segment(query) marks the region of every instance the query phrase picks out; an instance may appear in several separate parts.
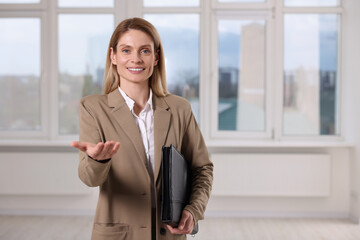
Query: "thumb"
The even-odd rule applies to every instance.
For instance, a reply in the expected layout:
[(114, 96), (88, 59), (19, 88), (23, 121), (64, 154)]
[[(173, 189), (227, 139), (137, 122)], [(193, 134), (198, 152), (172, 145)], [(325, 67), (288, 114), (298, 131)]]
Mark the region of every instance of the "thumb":
[(87, 150), (87, 146), (88, 144), (84, 142), (74, 141), (72, 143), (71, 141), (71, 146), (77, 148), (82, 151), (86, 151)]
[(188, 216), (186, 214), (182, 214), (182, 217), (179, 223), (178, 228), (179, 230), (183, 230), (184, 227), (188, 219)]

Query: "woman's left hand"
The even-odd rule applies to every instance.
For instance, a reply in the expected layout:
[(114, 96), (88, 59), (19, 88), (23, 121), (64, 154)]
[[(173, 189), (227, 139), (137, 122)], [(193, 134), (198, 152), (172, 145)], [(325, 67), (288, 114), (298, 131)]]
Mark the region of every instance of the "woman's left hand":
[(193, 231), (194, 225), (194, 220), (192, 215), (189, 211), (185, 210), (183, 210), (181, 219), (177, 228), (174, 228), (169, 225), (167, 225), (167, 227), (172, 234), (189, 234)]

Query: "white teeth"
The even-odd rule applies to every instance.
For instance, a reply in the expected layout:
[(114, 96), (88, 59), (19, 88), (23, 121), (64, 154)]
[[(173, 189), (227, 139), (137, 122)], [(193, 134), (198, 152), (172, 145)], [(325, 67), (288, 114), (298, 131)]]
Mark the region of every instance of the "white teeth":
[(140, 71), (144, 70), (144, 68), (127, 68), (131, 71)]

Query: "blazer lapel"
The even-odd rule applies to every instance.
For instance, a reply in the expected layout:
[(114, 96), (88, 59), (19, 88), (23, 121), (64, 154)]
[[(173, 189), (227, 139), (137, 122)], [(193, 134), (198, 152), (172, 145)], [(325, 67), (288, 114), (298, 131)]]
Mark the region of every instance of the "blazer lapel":
[(169, 129), (170, 129), (171, 111), (170, 113), (169, 107), (165, 101), (162, 97), (157, 97), (154, 93), (153, 97), (154, 115), (154, 157), (155, 163), (154, 176), (155, 182), (157, 181), (159, 174), (161, 163), (162, 146), (165, 144)]
[(117, 89), (108, 94), (108, 102), (110, 107), (113, 107), (112, 114), (113, 112), (114, 117), (119, 124), (122, 129), (130, 140), (131, 140), (134, 145), (139, 157), (143, 163), (144, 169), (147, 171), (146, 167), (147, 163), (145, 151), (140, 133), (133, 116), (128, 107), (124, 99), (118, 89)]

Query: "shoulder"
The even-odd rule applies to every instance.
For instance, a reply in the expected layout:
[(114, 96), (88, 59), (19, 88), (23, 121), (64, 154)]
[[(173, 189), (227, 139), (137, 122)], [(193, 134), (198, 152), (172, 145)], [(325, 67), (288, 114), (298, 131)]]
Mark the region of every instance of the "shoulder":
[(81, 103), (90, 104), (94, 104), (99, 102), (103, 102), (107, 100), (107, 95), (103, 94), (99, 95), (90, 95), (82, 97), (80, 100)]
[(107, 103), (107, 95), (103, 94), (101, 95), (89, 95), (81, 98), (80, 101), (80, 106), (82, 106), (86, 108), (86, 109), (90, 109), (100, 107)]
[(187, 99), (184, 98), (176, 95), (170, 94), (169, 94), (165, 96), (164, 99), (170, 108), (171, 109), (175, 108), (180, 110), (187, 111), (191, 111), (191, 106)]
[(178, 119), (183, 122), (189, 122), (191, 118), (193, 115), (191, 106), (188, 100), (182, 97), (176, 95), (170, 94), (168, 94), (168, 95), (164, 97), (164, 101), (165, 101), (169, 108), (169, 109), (175, 118)]

